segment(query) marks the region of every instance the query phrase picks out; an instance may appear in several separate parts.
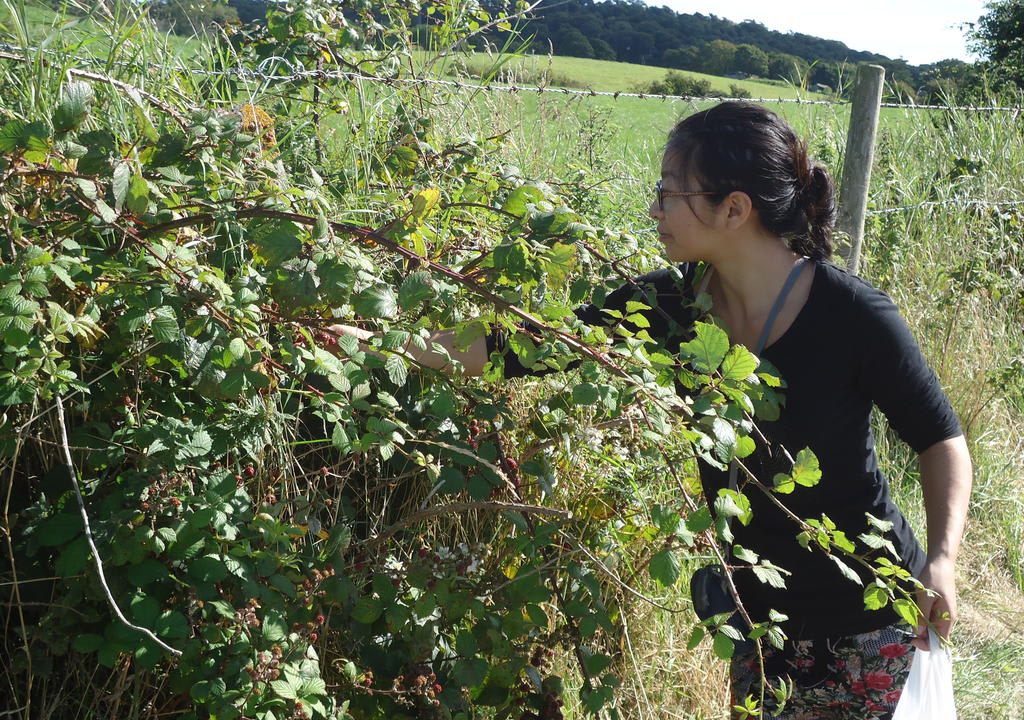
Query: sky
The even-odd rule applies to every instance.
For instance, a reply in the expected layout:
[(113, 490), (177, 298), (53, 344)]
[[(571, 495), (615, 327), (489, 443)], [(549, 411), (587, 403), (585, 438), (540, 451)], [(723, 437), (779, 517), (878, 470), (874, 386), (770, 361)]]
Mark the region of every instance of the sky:
[(689, 0), (646, 0), (650, 5), (666, 6), (678, 12), (711, 14), (738, 22), (749, 19), (756, 20), (772, 30), (798, 32), (843, 42), (852, 49), (878, 53), (894, 59), (901, 57), (915, 66), (949, 58), (956, 58), (969, 61), (976, 59), (967, 51), (964, 34), (958, 27), (962, 22), (975, 22), (983, 13), (987, 0), (857, 0), (853, 2), (836, 2), (832, 0), (731, 0), (725, 3), (696, 2)]

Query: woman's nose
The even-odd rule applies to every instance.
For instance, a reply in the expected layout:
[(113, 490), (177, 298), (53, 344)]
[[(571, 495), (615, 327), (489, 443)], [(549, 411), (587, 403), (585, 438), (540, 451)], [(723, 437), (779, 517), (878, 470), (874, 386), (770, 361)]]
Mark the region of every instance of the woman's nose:
[(652, 200), (648, 208), (648, 212), (650, 217), (657, 220), (660, 219), (663, 212), (658, 206), (657, 200)]

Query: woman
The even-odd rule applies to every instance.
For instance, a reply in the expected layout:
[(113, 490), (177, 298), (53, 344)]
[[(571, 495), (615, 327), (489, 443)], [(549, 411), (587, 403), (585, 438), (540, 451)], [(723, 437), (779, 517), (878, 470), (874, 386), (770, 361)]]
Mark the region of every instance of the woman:
[[(835, 214), (833, 184), (825, 170), (808, 159), (805, 146), (782, 119), (761, 106), (731, 101), (690, 116), (673, 128), (664, 154), (656, 198), (650, 208), (668, 259), (679, 266), (682, 276), (670, 269), (654, 271), (610, 294), (601, 307), (621, 310), (629, 299), (655, 298), (657, 309), (646, 312), (650, 335), (675, 350), (692, 322), (695, 277), (712, 298), (711, 314), (735, 343), (757, 348), (786, 381), (785, 404), (777, 421), (759, 424), (769, 442), (744, 462), (756, 478), (768, 479), (791, 470), (789, 458), (807, 446), (816, 454), (823, 474), (820, 483), (785, 496), (786, 505), (800, 518), (829, 517), (852, 540), (869, 529), (866, 513), (892, 526), (887, 533), (904, 567), (935, 593), (918, 593), (918, 603), (927, 621), (945, 638), (956, 615), (954, 564), (962, 534), (971, 482), (970, 460), (957, 418), (894, 305), (885, 294), (828, 262), (832, 249), (830, 236)], [(750, 571), (733, 573), (742, 603), (755, 621), (767, 620), (769, 608), (785, 613), (788, 640), (781, 652), (765, 645), (765, 674), (772, 683), (787, 675), (794, 683), (794, 693), (782, 712), (774, 712), (769, 692), (767, 718), (890, 718), (909, 670), (912, 645), (927, 647), (927, 624), (906, 628), (891, 609), (865, 610), (861, 587), (850, 581), (823, 553), (805, 551), (796, 540), (797, 526), (761, 493), (750, 490), (754, 521), (734, 528), (735, 542), (789, 571), (784, 590), (761, 584)], [(880, 407), (897, 433), (918, 453), (927, 520), (927, 554), (922, 550), (901, 513), (891, 502), (886, 478), (879, 471), (869, 422), (872, 405)], [(434, 336), (469, 375), (479, 374), (493, 351), (503, 355), (507, 377), (544, 372), (524, 367), (496, 333), (459, 352), (449, 331)], [(730, 669), (734, 704), (760, 694), (761, 669), (755, 651), (734, 657)], [(728, 484), (728, 474), (702, 464), (701, 478), (706, 496), (712, 499)], [(591, 304), (575, 313), (591, 325), (618, 322)], [(442, 355), (408, 348), (413, 356), (428, 366), (441, 367), (448, 361)], [(367, 337), (364, 331), (337, 325), (336, 330)]]

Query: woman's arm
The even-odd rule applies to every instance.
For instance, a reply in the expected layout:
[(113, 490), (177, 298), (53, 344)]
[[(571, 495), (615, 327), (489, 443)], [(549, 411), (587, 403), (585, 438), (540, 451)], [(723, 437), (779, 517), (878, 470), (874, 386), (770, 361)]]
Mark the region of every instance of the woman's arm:
[[(618, 324), (635, 333), (644, 328), (652, 338), (663, 340), (673, 336), (677, 342), (682, 338), (679, 332), (690, 327), (694, 320), (692, 283), (695, 269), (691, 264), (675, 268), (662, 268), (633, 279), (608, 294), (596, 305), (592, 303), (578, 307), (572, 312), (586, 325), (607, 327)], [(434, 333), (427, 342), (427, 349), (423, 352), (409, 342), (403, 353), (423, 365), (434, 369), (447, 370), (453, 367), (447, 357), (432, 350), (434, 342), (444, 348), (452, 359), (462, 364), (462, 375), (481, 376), (491, 349), (504, 357), (504, 377), (538, 376), (554, 372), (553, 368), (524, 367), (513, 353), (507, 352), (500, 334), (494, 332), (488, 337), (476, 338), (466, 350), (455, 349), (455, 330), (443, 330)], [(375, 333), (348, 325), (338, 324), (327, 328), (338, 334), (351, 335), (360, 340), (362, 351), (376, 352), (364, 344)], [(534, 336), (539, 330), (528, 322), (520, 325)], [(632, 319), (636, 315), (643, 316), (643, 322), (635, 324)], [(631, 301), (640, 306), (632, 308)]]
[[(923, 591), (919, 592), (917, 601), (926, 621), (934, 626), (940, 637), (947, 638), (957, 615), (957, 598), (955, 584), (955, 563), (963, 533), (972, 483), (972, 466), (964, 436), (958, 436), (935, 443), (919, 455), (920, 475), (927, 521), (927, 561), (919, 579), (924, 586), (938, 594), (932, 596)], [(927, 623), (922, 623), (917, 629), (916, 646), (928, 649)]]
[[(428, 340), (426, 350), (421, 350), (410, 342), (405, 347), (403, 354), (420, 364), (434, 369), (446, 371), (454, 367), (448, 357), (462, 364), (462, 374), (469, 376), (480, 376), (488, 359), (485, 338), (476, 338), (466, 350), (458, 350), (455, 346), (455, 330), (443, 330), (433, 334)], [(361, 350), (381, 355), (365, 344), (376, 333), (351, 326), (339, 324), (330, 326), (328, 330), (340, 335), (351, 335), (360, 340)], [(432, 346), (436, 343), (447, 351), (449, 357), (434, 351)]]

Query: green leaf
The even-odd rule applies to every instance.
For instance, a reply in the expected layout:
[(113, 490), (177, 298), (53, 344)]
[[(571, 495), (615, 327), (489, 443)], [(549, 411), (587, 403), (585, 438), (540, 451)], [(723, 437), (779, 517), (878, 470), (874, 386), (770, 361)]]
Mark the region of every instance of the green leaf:
[(22, 135), (27, 124), (23, 121), (17, 120), (11, 120), (4, 125), (0, 130), (0, 152), (4, 153), (8, 153), (18, 148), (21, 144)]
[(805, 448), (798, 453), (791, 475), (794, 481), (798, 484), (807, 487), (812, 487), (818, 484), (822, 476), (818, 460), (814, 454), (809, 448)]
[(592, 405), (598, 402), (600, 395), (597, 386), (591, 383), (582, 383), (573, 387), (572, 394), (573, 400), (576, 405)]
[(710, 511), (706, 506), (702, 506), (689, 514), (686, 520), (686, 525), (689, 530), (694, 533), (699, 533), (708, 530), (712, 525), (712, 517)]
[(729, 351), (724, 360), (721, 368), (723, 377), (727, 380), (740, 381), (746, 379), (757, 367), (757, 360), (753, 354), (745, 348), (737, 345), (732, 347)]
[(415, 170), (418, 160), (418, 156), (415, 150), (409, 146), (402, 145), (394, 148), (391, 154), (386, 161), (388, 167), (399, 174), (408, 174)]
[(872, 583), (864, 589), (864, 600), (865, 608), (869, 610), (876, 610), (885, 607), (889, 602), (889, 595), (885, 587), (876, 583)]
[(63, 577), (75, 575), (83, 571), (86, 566), (91, 552), (86, 538), (82, 535), (65, 546), (54, 566), (57, 575)]
[(335, 448), (345, 453), (349, 452), (352, 447), (352, 442), (347, 433), (344, 422), (336, 423), (332, 432), (331, 442)]
[(160, 342), (170, 342), (176, 340), (179, 336), (180, 332), (177, 319), (172, 308), (166, 307), (160, 307), (153, 311), (154, 316), (150, 323), (150, 328), (155, 339)]
[(224, 679), (220, 677), (216, 677), (211, 679), (199, 681), (193, 685), (190, 691), (192, 698), (200, 702), (220, 698), (226, 691), (226, 683)]
[(111, 224), (116, 221), (118, 214), (102, 199), (97, 197), (93, 202), (98, 216), (104, 223)]
[(114, 209), (119, 215), (123, 206), (131, 180), (131, 168), (127, 162), (119, 162), (114, 169), (112, 179), (112, 191), (114, 199)]
[(371, 597), (362, 597), (355, 605), (352, 610), (351, 617), (358, 622), (369, 625), (378, 619), (383, 612), (383, 605), (379, 599)]
[(795, 483), (790, 475), (782, 473), (777, 473), (773, 479), (773, 487), (776, 492), (783, 494), (789, 494), (793, 492), (795, 488)]
[(425, 271), (416, 271), (405, 278), (399, 288), (398, 301), (402, 308), (408, 309), (423, 301), (430, 299), (434, 293), (432, 279), (429, 273)]
[(104, 638), (97, 634), (87, 633), (78, 635), (77, 634), (71, 646), (78, 652), (83, 653), (89, 653), (94, 652), (100, 648), (104, 643)]
[(63, 545), (83, 531), (83, 521), (80, 515), (64, 512), (47, 518), (39, 527), (36, 534), (37, 542), (44, 547), (54, 547)]
[(828, 557), (835, 563), (844, 577), (853, 582), (859, 585), (863, 585), (863, 581), (852, 568), (835, 555), (829, 555)]
[(414, 195), (412, 201), (412, 210), (409, 215), (409, 221), (415, 224), (419, 223), (426, 218), (437, 204), (440, 198), (440, 191), (435, 188), (424, 188)]
[(724, 462), (731, 460), (734, 454), (737, 438), (734, 428), (729, 422), (720, 417), (715, 417), (712, 423), (712, 435), (714, 439), (715, 455)]
[(319, 677), (302, 677), (298, 692), (301, 698), (309, 698), (313, 696), (322, 695), (326, 694), (327, 689), (325, 681)]
[(385, 361), (385, 368), (391, 380), (395, 385), (402, 386), (406, 383), (408, 372), (408, 368), (404, 359), (396, 354), (390, 354)]
[(62, 89), (60, 102), (54, 112), (52, 119), (54, 131), (58, 133), (65, 132), (75, 129), (84, 121), (95, 99), (95, 94), (90, 83), (83, 81), (73, 81), (66, 84)]
[(398, 312), (398, 300), (392, 288), (385, 286), (377, 286), (362, 291), (354, 298), (353, 305), (358, 314), (367, 318), (393, 318)]
[(866, 512), (865, 515), (868, 522), (871, 526), (883, 532), (889, 532), (893, 527), (893, 522), (877, 518), (871, 514)]
[(742, 524), (747, 525), (750, 521), (752, 514), (749, 499), (741, 493), (727, 488), (722, 488), (719, 492), (714, 504), (715, 511), (718, 516), (727, 518), (732, 517), (738, 518)]
[(696, 337), (692, 340), (681, 345), (679, 350), (688, 354), (695, 369), (704, 374), (710, 374), (719, 368), (729, 349), (729, 342), (727, 334), (720, 328), (709, 323), (697, 322), (695, 325)]
[(263, 637), (270, 642), (278, 642), (284, 639), (287, 635), (287, 623), (282, 613), (277, 610), (269, 610), (263, 619), (262, 630)]
[(149, 202), (149, 186), (145, 179), (139, 175), (135, 175), (131, 179), (124, 202), (127, 209), (136, 216), (141, 216), (147, 211)]
[(181, 612), (166, 610), (157, 618), (153, 631), (162, 637), (174, 639), (187, 637), (190, 632), (190, 627), (187, 619)]
[(50, 132), (44, 123), (38, 121), (29, 123), (18, 120), (11, 120), (0, 129), (0, 152), (6, 153), (16, 150), (25, 150), (46, 151), (49, 147)]
[(687, 643), (687, 650), (692, 650), (696, 648), (704, 638), (706, 634), (704, 628), (699, 625), (693, 627)]
[(893, 602), (893, 606), (896, 611), (905, 622), (912, 626), (916, 626), (920, 620), (921, 614), (916, 603), (910, 600), (901, 598)]
[(733, 640), (721, 632), (717, 632), (714, 637), (713, 642), (713, 649), (716, 656), (723, 660), (729, 660), (733, 655), (735, 650)]
[(286, 261), (295, 258), (302, 249), (301, 232), (298, 226), (289, 221), (276, 221), (264, 222), (250, 230), (250, 241), (257, 257), (270, 267), (279, 266)]
[(456, 662), (452, 669), (452, 674), (455, 679), (461, 686), (472, 688), (479, 687), (485, 680), (489, 669), (489, 665), (486, 660), (479, 658), (472, 658), (468, 659), (461, 659)]
[(523, 185), (513, 190), (502, 205), (502, 210), (514, 215), (521, 216), (526, 213), (528, 203), (535, 203), (544, 199), (544, 193), (540, 188), (529, 185)]
[(753, 453), (756, 447), (754, 440), (748, 436), (742, 435), (736, 437), (736, 445), (734, 449), (735, 456), (738, 458), (744, 458)]
[(779, 589), (785, 589), (785, 582), (782, 576), (783, 574), (790, 575), (790, 572), (779, 567), (764, 559), (760, 564), (752, 566), (752, 570), (759, 581), (772, 587)]
[(192, 435), (186, 445), (179, 447), (178, 452), (178, 456), (182, 458), (196, 458), (204, 456), (210, 452), (212, 448), (212, 439), (208, 432), (202, 428), (198, 428)]
[(759, 557), (757, 553), (742, 546), (738, 545), (733, 545), (732, 549), (734, 556), (745, 562), (752, 564), (757, 563)]
[(597, 676), (613, 663), (610, 656), (602, 654), (594, 654), (585, 657), (584, 663), (588, 672), (592, 676)]
[(299, 681), (286, 677), (272, 682), (271, 684), (274, 691), (278, 696), (284, 699), (295, 700), (299, 698)]
[(681, 574), (681, 564), (677, 553), (669, 549), (663, 549), (654, 555), (651, 560), (649, 566), (649, 572), (652, 578), (664, 586), (671, 586), (678, 580)]
[(195, 560), (189, 565), (188, 574), (193, 578), (201, 582), (210, 583), (215, 583), (224, 580), (228, 575), (228, 571), (226, 566), (222, 559), (214, 555), (208, 555)]

